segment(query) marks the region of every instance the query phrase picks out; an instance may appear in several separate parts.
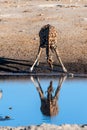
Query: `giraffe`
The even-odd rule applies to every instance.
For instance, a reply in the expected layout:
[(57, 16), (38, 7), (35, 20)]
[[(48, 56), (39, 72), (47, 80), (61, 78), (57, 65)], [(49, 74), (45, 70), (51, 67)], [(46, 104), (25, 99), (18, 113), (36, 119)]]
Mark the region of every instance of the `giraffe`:
[(58, 111), (59, 111), (57, 102), (58, 100), (60, 90), (62, 86), (62, 84), (65, 80), (67, 76), (61, 76), (59, 79), (59, 83), (55, 92), (54, 97), (52, 94), (54, 90), (53, 89), (52, 81), (50, 81), (50, 84), (46, 92), (47, 92), (47, 97), (45, 97), (42, 89), (40, 83), (39, 79), (36, 77), (37, 78), (31, 77), (31, 79), (35, 86), (39, 94), (39, 95), (41, 102), (41, 108), (40, 108), (42, 113), (47, 116), (53, 116), (57, 115)]
[(39, 63), (39, 59), (41, 55), (42, 49), (45, 48), (46, 50), (46, 54), (47, 62), (51, 68), (52, 70), (53, 68), (53, 61), (51, 56), (50, 55), (49, 51), (51, 50), (52, 53), (56, 53), (55, 54), (57, 58), (57, 59), (61, 65), (64, 72), (67, 73), (67, 70), (64, 65), (59, 55), (59, 53), (57, 49), (57, 39), (58, 33), (55, 27), (49, 24), (45, 25), (41, 28), (41, 29), (39, 33), (40, 41), (40, 46), (39, 47), (37, 56), (33, 64), (30, 69), (31, 73), (33, 70), (35, 65)]

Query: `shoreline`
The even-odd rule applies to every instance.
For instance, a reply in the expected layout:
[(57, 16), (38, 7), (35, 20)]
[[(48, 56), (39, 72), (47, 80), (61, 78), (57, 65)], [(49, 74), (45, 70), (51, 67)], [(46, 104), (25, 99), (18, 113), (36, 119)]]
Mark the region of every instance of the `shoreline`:
[(15, 127), (6, 126), (8, 127), (1, 127), (0, 125), (0, 130), (87, 130), (87, 124), (83, 125), (71, 124), (73, 125), (68, 124), (58, 125), (44, 124), (44, 123), (40, 125), (23, 126)]
[(78, 73), (64, 73), (60, 72), (56, 73), (58, 72), (44, 73), (37, 73), (33, 72), (35, 73), (31, 72), (31, 73), (26, 72), (22, 73), (24, 72), (19, 73), (15, 73), (7, 72), (8, 73), (5, 72), (1, 73), (0, 71), (0, 77), (4, 78), (5, 77), (9, 78), (7, 77), (11, 78), (9, 77), (16, 77), (14, 78), (19, 77), (19, 78), (24, 77), (37, 76), (41, 77), (45, 76), (49, 77), (48, 76), (52, 77), (50, 76), (57, 76), (57, 77), (61, 76), (65, 76), (75, 78), (87, 78), (87, 74), (84, 74), (80, 73), (82, 74)]

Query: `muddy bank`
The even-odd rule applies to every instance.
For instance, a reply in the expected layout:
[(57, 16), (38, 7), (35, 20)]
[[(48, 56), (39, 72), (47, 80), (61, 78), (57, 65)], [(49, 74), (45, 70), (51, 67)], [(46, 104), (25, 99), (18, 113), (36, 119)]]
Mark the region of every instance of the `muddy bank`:
[[(30, 74), (30, 67), (32, 66), (33, 62), (34, 61), (24, 60), (16, 59), (4, 58), (0, 58), (0, 74), (4, 75), (5, 74), (7, 75), (8, 72), (9, 74), (11, 73), (15, 74), (13, 73), (17, 74), (16, 73), (24, 74), (22, 73)], [(76, 73), (81, 74), (87, 74), (87, 64), (84, 62), (86, 61), (82, 62), (84, 61), (77, 62), (72, 62), (74, 63), (70, 62), (69, 64), (67, 60), (66, 62), (64, 62), (65, 67), (67, 68), (68, 72), (76, 74)], [(43, 61), (38, 65), (40, 66), (35, 66), (33, 72), (34, 73), (47, 73), (52, 74), (50, 73), (55, 73), (59, 72), (57, 73), (62, 73), (63, 71), (60, 65), (58, 64), (60, 63), (54, 63), (54, 67), (52, 71), (51, 69), (48, 65), (47, 62), (43, 62)]]

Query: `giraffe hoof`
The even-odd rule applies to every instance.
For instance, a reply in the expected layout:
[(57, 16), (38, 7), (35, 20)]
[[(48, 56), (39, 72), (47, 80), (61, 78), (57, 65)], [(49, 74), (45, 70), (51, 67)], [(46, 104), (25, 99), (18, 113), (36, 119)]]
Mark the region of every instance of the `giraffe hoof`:
[(65, 72), (65, 74), (69, 77), (73, 78), (74, 76), (74, 74), (73, 73)]
[(33, 70), (32, 66), (29, 71), (30, 72), (34, 71)]
[(72, 78), (74, 77), (74, 74), (72, 73), (68, 73), (68, 76)]
[(64, 73), (68, 74), (66, 73), (68, 73), (66, 69), (65, 68)]

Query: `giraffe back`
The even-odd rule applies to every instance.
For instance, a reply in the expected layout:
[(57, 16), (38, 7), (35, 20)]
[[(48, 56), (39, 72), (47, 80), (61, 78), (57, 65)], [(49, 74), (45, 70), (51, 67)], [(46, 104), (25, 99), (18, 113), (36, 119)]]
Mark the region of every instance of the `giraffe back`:
[(50, 46), (48, 47), (53, 46), (55, 46), (57, 43), (57, 32), (55, 27), (48, 24), (44, 26), (43, 26), (40, 31), (39, 33), (40, 41), (40, 47), (44, 48), (45, 47)]
[(48, 37), (49, 42), (49, 46), (52, 46), (50, 47), (55, 46), (53, 47), (57, 46), (57, 39), (58, 35), (57, 31), (55, 27), (50, 25), (49, 28), (49, 39)]

